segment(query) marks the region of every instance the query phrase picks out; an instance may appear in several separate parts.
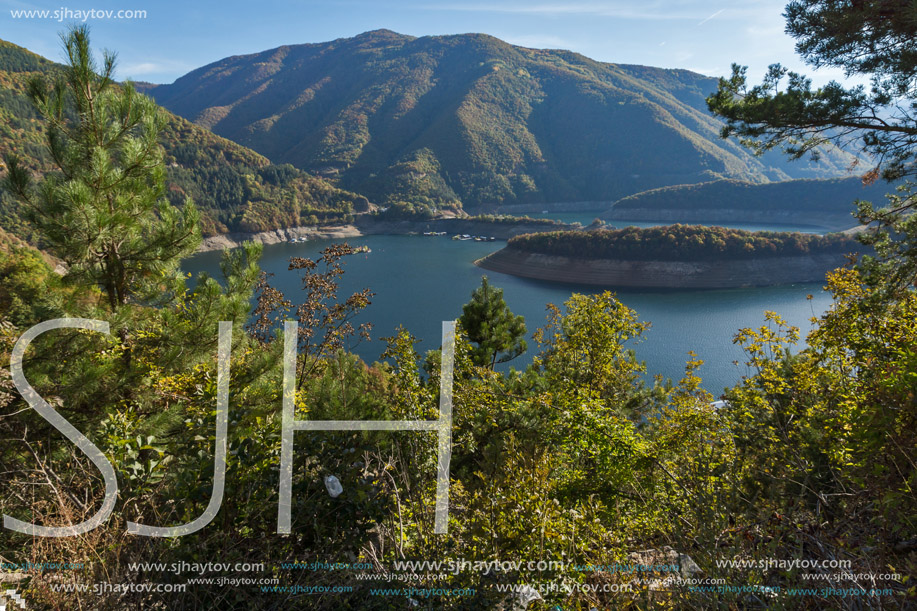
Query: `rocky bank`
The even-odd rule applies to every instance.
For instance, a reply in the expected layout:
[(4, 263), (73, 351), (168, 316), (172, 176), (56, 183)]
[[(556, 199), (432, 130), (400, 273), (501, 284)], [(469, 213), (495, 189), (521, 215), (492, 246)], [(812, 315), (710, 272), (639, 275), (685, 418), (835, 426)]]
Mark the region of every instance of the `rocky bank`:
[(824, 255), (761, 258), (757, 259), (692, 262), (686, 261), (636, 261), (597, 259), (582, 259), (538, 254), (507, 247), (475, 262), (478, 266), (488, 270), (527, 278), (566, 283), (615, 287), (708, 289), (759, 286), (823, 281), (827, 271), (840, 267), (846, 262), (843, 256), (831, 254)]
[(239, 246), (243, 241), (250, 240), (266, 244), (273, 244), (294, 239), (340, 239), (370, 235), (400, 235), (419, 234), (429, 231), (446, 231), (449, 235), (464, 234), (492, 236), (504, 240), (519, 234), (559, 230), (573, 230), (579, 226), (561, 223), (552, 224), (517, 222), (494, 222), (464, 218), (443, 218), (420, 221), (381, 221), (367, 215), (357, 217), (353, 224), (335, 226), (299, 227), (280, 229), (256, 233), (230, 233), (204, 238), (199, 251), (219, 250)]

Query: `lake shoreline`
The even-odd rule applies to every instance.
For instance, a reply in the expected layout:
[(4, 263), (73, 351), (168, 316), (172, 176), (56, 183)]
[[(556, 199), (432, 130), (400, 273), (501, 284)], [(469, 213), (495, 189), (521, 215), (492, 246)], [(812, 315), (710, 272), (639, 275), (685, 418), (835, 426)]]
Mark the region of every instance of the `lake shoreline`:
[(827, 272), (844, 265), (844, 257), (834, 254), (776, 257), (741, 260), (707, 261), (653, 261), (598, 259), (583, 259), (534, 253), (507, 247), (475, 261), (475, 265), (483, 269), (524, 278), (568, 284), (630, 288), (703, 289), (748, 288), (823, 281)]
[(754, 210), (723, 208), (697, 208), (693, 209), (661, 208), (622, 207), (613, 209), (600, 217), (613, 225), (617, 221), (657, 222), (663, 224), (710, 224), (723, 223), (768, 224), (794, 226), (806, 226), (830, 232), (842, 232), (854, 229), (858, 226), (857, 220), (850, 214), (803, 213), (795, 211)]
[(579, 225), (556, 222), (552, 224), (541, 222), (505, 222), (491, 221), (469, 217), (449, 217), (415, 221), (411, 220), (389, 221), (358, 217), (354, 222), (346, 225), (293, 227), (260, 232), (233, 232), (204, 238), (197, 252), (205, 252), (237, 247), (249, 240), (264, 244), (276, 244), (293, 240), (342, 239), (373, 235), (410, 235), (433, 231), (454, 234), (482, 235), (502, 240), (525, 233), (580, 229)]
[[(417, 349), (422, 354), (441, 345), (442, 321), (456, 319), (486, 273), (493, 285), (503, 289), (506, 302), (515, 314), (524, 316), (530, 329), (542, 326), (546, 319), (545, 304), (552, 303), (561, 306), (573, 293), (594, 294), (603, 291), (605, 287), (538, 281), (486, 271), (473, 262), (507, 245), (501, 242), (454, 241), (449, 238), (379, 234), (345, 239), (350, 245), (367, 245), (373, 253), (346, 258), (346, 272), (340, 279), (340, 295), (348, 295), (369, 287), (376, 294), (357, 322), (374, 322), (373, 341), (358, 343), (352, 350), (368, 363), (378, 360), (386, 345), (377, 338), (394, 335), (399, 326), (403, 326), (422, 342)], [(651, 371), (676, 380), (683, 376), (686, 354), (691, 349), (708, 362), (701, 371), (705, 388), (715, 393), (735, 384), (742, 372), (732, 364), (747, 360), (741, 348), (731, 342), (737, 329), (761, 326), (764, 311), (775, 311), (806, 332), (811, 317), (820, 315), (830, 307), (830, 297), (821, 290), (824, 278), (815, 283), (744, 289), (707, 290), (673, 289), (615, 289), (620, 300), (654, 326), (645, 341), (635, 346), (639, 360), (645, 360)], [(265, 248), (260, 267), (274, 275), (270, 283), (296, 302), (304, 297), (299, 274), (288, 271), (291, 255), (315, 259), (329, 242), (319, 240), (297, 244), (284, 243)], [(204, 252), (187, 259), (182, 270), (196, 275), (202, 271), (215, 278), (222, 278), (220, 251)], [(522, 368), (532, 361), (533, 351), (511, 364)]]
[[(204, 238), (197, 252), (205, 252), (237, 247), (249, 240), (264, 244), (275, 244), (292, 240), (343, 239), (372, 235), (410, 235), (433, 231), (446, 233), (450, 235), (460, 234), (481, 235), (505, 240), (520, 234), (552, 231), (584, 229), (581, 225), (556, 221), (553, 225), (541, 222), (511, 221), (498, 222), (471, 217), (441, 217), (425, 220), (379, 220), (367, 215), (359, 215), (353, 223), (340, 225), (291, 227), (259, 232), (231, 232)], [(639, 213), (625, 219), (606, 216), (606, 220), (619, 221), (657, 222), (665, 224), (725, 223), (726, 219), (712, 215), (652, 215)], [(807, 217), (804, 224), (815, 229), (840, 231), (846, 224), (832, 218), (830, 222), (815, 223), (816, 219)], [(778, 225), (797, 226), (789, 221), (798, 220), (787, 217), (760, 216), (754, 218), (755, 222), (770, 222)], [(525, 210), (501, 208), (502, 213), (524, 213), (533, 211), (528, 205)], [(843, 233), (857, 233), (865, 228), (848, 226)], [(596, 202), (579, 202), (567, 204), (572, 207), (594, 204)]]

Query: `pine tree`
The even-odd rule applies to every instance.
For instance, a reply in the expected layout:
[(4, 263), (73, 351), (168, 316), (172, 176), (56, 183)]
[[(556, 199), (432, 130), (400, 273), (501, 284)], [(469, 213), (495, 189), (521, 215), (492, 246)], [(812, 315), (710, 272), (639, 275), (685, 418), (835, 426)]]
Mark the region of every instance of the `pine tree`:
[(706, 100), (711, 111), (727, 120), (721, 136), (735, 136), (758, 153), (780, 147), (794, 159), (810, 153), (817, 159), (820, 146), (830, 143), (843, 147), (855, 145), (855, 152), (865, 152), (875, 165), (863, 175), (864, 182), (906, 179), (884, 206), (880, 203), (857, 202), (856, 214), (861, 223), (875, 229), (861, 234), (862, 241), (875, 247), (878, 257), (864, 257), (860, 268), (868, 285), (880, 288), (883, 295), (892, 296), (917, 286), (917, 194), (917, 37), (917, 12), (911, 0), (880, 2), (848, 0), (795, 0), (786, 5), (786, 32), (797, 40), (796, 50), (810, 66), (842, 68), (846, 76), (869, 77), (870, 86), (846, 87), (834, 81), (813, 90), (811, 80), (774, 63), (760, 85), (749, 86), (745, 67), (734, 65), (731, 78), (720, 78), (718, 90)]
[(726, 119), (723, 136), (735, 135), (758, 152), (780, 146), (795, 159), (811, 152), (817, 157), (819, 146), (829, 142), (842, 146), (856, 143), (878, 163), (871, 175), (892, 179), (917, 176), (917, 122), (913, 105), (917, 96), (917, 23), (913, 2), (867, 2), (815, 0), (795, 0), (786, 6), (787, 32), (797, 40), (796, 50), (808, 64), (816, 68), (842, 68), (847, 76), (869, 77), (870, 89), (860, 86), (847, 88), (834, 81), (813, 90), (810, 79), (773, 63), (760, 86), (748, 87), (745, 67), (734, 65), (732, 77), (720, 79), (719, 89), (706, 100), (711, 111)]
[(87, 26), (73, 27), (62, 37), (68, 61), (61, 78), (50, 84), (38, 76), (29, 83), (29, 97), (47, 123), (46, 144), (58, 170), (44, 176), (38, 184), (33, 184), (30, 174), (15, 155), (4, 158), (8, 169), (6, 184), (24, 204), (26, 215), (41, 233), (52, 251), (70, 265), (69, 277), (95, 284), (103, 289), (112, 312), (131, 301), (147, 301), (166, 293), (178, 276), (178, 263), (182, 256), (192, 253), (199, 241), (198, 213), (189, 199), (181, 211), (171, 206), (165, 198), (165, 171), (159, 135), (168, 119), (149, 97), (137, 93), (130, 83), (118, 84), (114, 81), (115, 55), (105, 51), (101, 66), (92, 57)]
[(514, 315), (505, 302), (502, 289), (490, 286), (487, 276), (484, 276), (480, 287), (473, 291), (471, 301), (463, 306), (463, 314), (459, 319), (459, 323), (471, 342), (476, 344), (472, 357), (476, 364), (493, 369), (496, 364), (510, 361), (525, 352), (527, 346), (524, 337), (527, 332), (523, 316)]

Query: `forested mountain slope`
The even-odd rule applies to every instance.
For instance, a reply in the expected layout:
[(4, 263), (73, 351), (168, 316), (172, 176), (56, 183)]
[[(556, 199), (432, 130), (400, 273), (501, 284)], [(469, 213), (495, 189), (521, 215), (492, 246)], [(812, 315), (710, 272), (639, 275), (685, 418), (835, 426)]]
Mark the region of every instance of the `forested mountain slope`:
[[(169, 113), (169, 122), (163, 136), (168, 172), (168, 197), (176, 204), (182, 203), (187, 195), (192, 197), (202, 212), (203, 231), (207, 234), (221, 233), (231, 230), (254, 231), (343, 219), (355, 208), (366, 207), (365, 198), (340, 190), (324, 180), (287, 165), (274, 165), (262, 155)], [(43, 122), (26, 95), (27, 80), (36, 75), (52, 76), (61, 66), (11, 43), (0, 41), (0, 155), (10, 152), (17, 153), (36, 170), (49, 170), (52, 164), (44, 144)], [(8, 193), (0, 191), (0, 225), (23, 237), (30, 237), (30, 230), (22, 221), (17, 204)]]
[(721, 180), (691, 185), (680, 185), (655, 189), (629, 196), (618, 201), (604, 217), (612, 221), (623, 220), (690, 223), (695, 222), (731, 222), (809, 224), (838, 229), (845, 229), (859, 224), (853, 215), (855, 199), (866, 200), (880, 206), (886, 203), (884, 195), (895, 189), (884, 181), (865, 186), (858, 176), (840, 179), (812, 180), (799, 180), (760, 184), (734, 180)]
[(731, 178), (755, 182), (843, 175), (854, 158), (835, 149), (825, 151), (819, 163), (785, 161), (777, 152), (758, 159), (736, 144), (719, 138), (721, 123), (706, 110), (705, 97), (715, 89), (717, 80), (687, 71), (601, 63), (569, 51), (525, 49), (483, 34), (413, 37), (380, 30), (325, 43), (286, 46), (250, 55), (230, 57), (191, 72), (169, 85), (146, 85), (146, 90), (168, 109), (271, 158), (326, 177), (382, 203), (404, 201), (436, 207), (460, 201), (468, 208), (489, 204), (574, 201), (612, 201), (650, 188)]

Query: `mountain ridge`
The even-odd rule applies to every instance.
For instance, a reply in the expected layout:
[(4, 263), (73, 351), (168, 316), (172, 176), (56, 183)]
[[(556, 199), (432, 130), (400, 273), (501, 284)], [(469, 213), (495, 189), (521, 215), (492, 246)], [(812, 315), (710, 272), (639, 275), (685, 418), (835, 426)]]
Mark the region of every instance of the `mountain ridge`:
[(726, 179), (691, 185), (678, 185), (653, 189), (620, 199), (602, 217), (613, 222), (618, 220), (674, 223), (721, 222), (789, 224), (818, 226), (835, 230), (843, 230), (859, 225), (853, 214), (855, 200), (867, 200), (880, 206), (884, 204), (884, 195), (892, 189), (886, 182), (864, 185), (859, 177), (848, 177), (822, 180), (806, 179), (758, 184)]
[(196, 69), (166, 85), (151, 86), (146, 90), (164, 107), (273, 159), (328, 178), (340, 187), (365, 194), (383, 204), (402, 202), (436, 208), (463, 202), (467, 207), (560, 201), (615, 200), (650, 188), (731, 178), (762, 182), (803, 177), (840, 176), (855, 158), (836, 150), (829, 150), (823, 163), (788, 164), (776, 151), (759, 160), (733, 142), (719, 139), (720, 122), (706, 110), (705, 97), (716, 88), (716, 79), (688, 71), (599, 62), (570, 51), (517, 47), (486, 34), (411, 37), (387, 30), (376, 30), (327, 42), (281, 46), (256, 53), (229, 57)]

